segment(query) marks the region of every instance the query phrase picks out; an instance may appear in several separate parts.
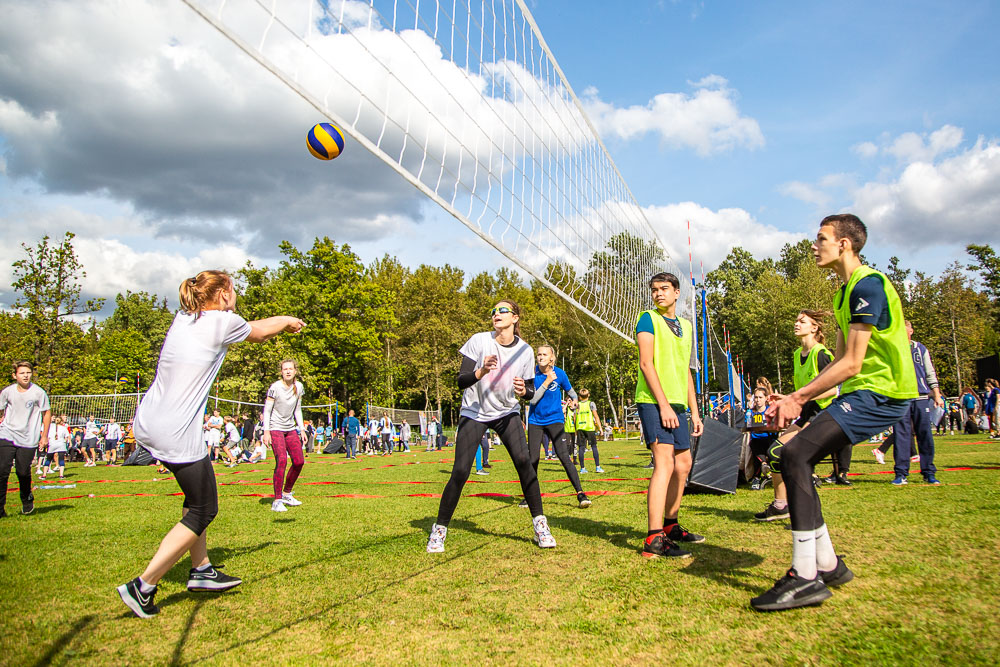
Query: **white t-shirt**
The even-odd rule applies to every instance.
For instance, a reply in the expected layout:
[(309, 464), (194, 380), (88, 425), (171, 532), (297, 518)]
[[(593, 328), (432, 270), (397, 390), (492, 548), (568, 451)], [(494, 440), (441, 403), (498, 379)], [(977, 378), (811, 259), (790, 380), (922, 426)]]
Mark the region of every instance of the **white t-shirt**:
[(105, 438), (108, 440), (116, 440), (120, 439), (121, 435), (121, 430), (120, 425), (116, 422), (112, 422), (107, 425), (107, 429)]
[(194, 314), (178, 312), (168, 332), (162, 347), (154, 381), (140, 403), (134, 419), (134, 430), (137, 441), (146, 447), (155, 459), (172, 463), (187, 463), (197, 461), (207, 456), (202, 435), (203, 417), (212, 384), (223, 362), (229, 345), (246, 339), (251, 333), (251, 326), (241, 316), (225, 311), (204, 311), (196, 320)]
[(254, 449), (252, 453), (251, 458), (256, 458), (259, 460), (266, 460), (267, 452), (266, 446), (262, 443), (258, 443), (258, 444)]
[(225, 422), (225, 430), (227, 434), (229, 441), (235, 443), (239, 442), (241, 438), (237, 429), (235, 425), (231, 422)]
[(41, 436), (42, 420), (42, 413), (50, 409), (49, 399), (45, 391), (36, 384), (31, 384), (26, 391), (20, 392), (16, 382), (0, 391), (0, 410), (4, 410), (4, 418), (0, 428), (0, 439), (11, 441), (16, 447), (33, 448), (37, 447)]
[(219, 417), (212, 415), (214, 416), (209, 417), (208, 422), (207, 422), (211, 430), (221, 431), (224, 423), (224, 419), (220, 416)]
[(295, 431), (301, 423), (301, 399), (303, 391), (303, 385), (297, 379), (292, 386), (286, 386), (282, 380), (278, 380), (269, 387), (266, 398), (271, 402), (265, 404), (265, 417), (268, 421), (268, 430), (275, 431)]
[(495, 332), (482, 332), (472, 336), (460, 350), (461, 354), (475, 361), (477, 370), (482, 367), (487, 356), (494, 355), (498, 356), (497, 367), (463, 392), (461, 415), (483, 422), (491, 421), (520, 410), (517, 396), (514, 392), (513, 383), (514, 376), (534, 380), (534, 354), (531, 347), (517, 336), (510, 346), (499, 345), (495, 339)]
[(64, 424), (58, 425), (54, 422), (50, 424), (48, 436), (48, 445), (47, 452), (50, 453), (66, 452), (68, 443), (70, 439), (70, 434), (68, 428)]
[(87, 440), (93, 439), (97, 439), (100, 432), (100, 427), (95, 420), (87, 420), (85, 427), (84, 439)]

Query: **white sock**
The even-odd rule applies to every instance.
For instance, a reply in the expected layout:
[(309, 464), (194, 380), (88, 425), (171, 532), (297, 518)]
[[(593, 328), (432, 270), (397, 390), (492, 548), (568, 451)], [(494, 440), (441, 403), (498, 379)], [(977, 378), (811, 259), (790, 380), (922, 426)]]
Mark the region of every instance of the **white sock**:
[(817, 576), (816, 553), (816, 539), (814, 530), (798, 531), (793, 530), (793, 553), (792, 566), (800, 578), (813, 579)]
[(156, 590), (156, 585), (151, 585), (147, 583), (140, 577), (139, 579), (140, 583), (140, 591), (144, 594), (148, 594)]
[(204, 565), (194, 568), (196, 571), (203, 572), (209, 570), (212, 566), (210, 562)]
[(814, 531), (816, 547), (816, 563), (818, 570), (825, 571), (830, 571), (836, 568), (837, 564), (837, 557), (825, 522), (824, 525)]

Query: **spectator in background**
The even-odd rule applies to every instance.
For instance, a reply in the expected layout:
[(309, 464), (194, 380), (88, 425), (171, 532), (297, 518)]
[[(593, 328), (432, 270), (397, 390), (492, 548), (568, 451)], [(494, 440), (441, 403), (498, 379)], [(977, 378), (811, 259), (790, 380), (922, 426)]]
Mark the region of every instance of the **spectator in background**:
[(323, 451), (325, 445), (327, 429), (324, 425), (323, 420), (318, 420), (315, 430), (315, 448), (321, 452)]
[(945, 413), (939, 424), (938, 435), (946, 435), (950, 429), (951, 435), (955, 435), (956, 428), (961, 429), (961, 408), (959, 400), (947, 399)]
[(104, 455), (107, 467), (117, 463), (117, 452), (119, 441), (122, 435), (121, 426), (113, 419), (108, 422), (104, 428), (105, 437), (104, 448)]
[[(964, 427), (970, 420), (978, 424), (978, 416), (981, 410), (981, 402), (975, 391), (972, 387), (967, 386), (964, 390), (960, 400), (963, 413), (963, 425)], [(965, 430), (968, 431), (967, 427)]]
[[(124, 428), (121, 442), (123, 446), (123, 458), (127, 459), (135, 449), (136, 443), (133, 427), (133, 421), (129, 420)], [(64, 422), (67, 416), (63, 415)]]
[(410, 452), (409, 442), (411, 435), (411, 428), (404, 417), (400, 429), (400, 441), (404, 452)]
[(985, 388), (984, 411), (987, 417), (990, 431), (992, 435), (998, 428), (997, 421), (997, 412), (1000, 407), (1000, 401), (997, 400), (1000, 398), (1000, 385), (998, 385), (997, 380), (992, 378), (988, 378), (985, 383)]
[(379, 422), (379, 433), (381, 440), (382, 456), (391, 455), (393, 450), (391, 439), (392, 439), (393, 424), (387, 412), (383, 412), (382, 418)]
[(83, 446), (87, 460), (84, 467), (92, 467), (96, 466), (97, 453), (98, 447), (98, 437), (101, 429), (96, 420), (94, 415), (89, 415), (88, 419), (84, 427)]
[(360, 422), (357, 418), (353, 409), (348, 411), (348, 416), (344, 421), (345, 441), (348, 459), (357, 459), (357, 445), (362, 431)]
[(438, 423), (436, 417), (432, 417), (427, 426), (427, 446), (426, 451), (429, 452), (435, 449), (438, 449), (437, 444)]
[(922, 343), (912, 340), (913, 327), (909, 321), (905, 321), (905, 328), (913, 360), (917, 383), (918, 397), (911, 401), (908, 411), (893, 428), (895, 438), (894, 451), (895, 464), (893, 485), (898, 486), (907, 484), (913, 439), (915, 436), (918, 446), (920, 471), (927, 483), (935, 486), (940, 484), (935, 475), (936, 469), (934, 462), (934, 442), (930, 419), (932, 407), (943, 405), (936, 373), (927, 349)]
[(238, 464), (238, 460), (233, 450), (238, 450), (238, 444), (240, 440), (239, 432), (232, 416), (227, 415), (224, 419), (224, 434), (220, 443), (222, 452), (226, 455), (227, 461), (227, 467), (232, 467)]
[(248, 462), (251, 463), (257, 463), (265, 461), (267, 456), (267, 448), (262, 441), (257, 440), (256, 443)]
[(368, 422), (367, 429), (366, 455), (373, 455), (379, 444), (379, 438), (380, 426), (379, 421), (373, 414)]
[(59, 481), (65, 481), (65, 459), (70, 436), (68, 429), (65, 424), (65, 416), (59, 416), (51, 424), (49, 430), (48, 448), (44, 463), (44, 469), (39, 476), (43, 481), (51, 471), (52, 463), (57, 462), (59, 473)]

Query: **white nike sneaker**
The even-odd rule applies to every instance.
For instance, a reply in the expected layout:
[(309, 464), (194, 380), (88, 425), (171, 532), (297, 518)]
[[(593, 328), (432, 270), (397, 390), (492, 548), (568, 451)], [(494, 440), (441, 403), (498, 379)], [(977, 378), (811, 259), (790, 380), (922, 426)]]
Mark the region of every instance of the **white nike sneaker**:
[(302, 504), (302, 502), (298, 500), (289, 492), (282, 492), (282, 501), (285, 505), (292, 506), (298, 506)]
[(598, 466), (595, 468), (595, 472), (600, 473), (604, 473), (605, 471), (602, 467)]
[(549, 529), (545, 515), (541, 515), (534, 518), (533, 521), (536, 543), (542, 548), (552, 548), (556, 547), (556, 542)]
[(447, 526), (441, 526), (435, 523), (432, 527), (428, 543), (426, 549), (428, 553), (440, 553), (444, 552), (444, 543), (447, 532)]
[(288, 511), (283, 500), (275, 499), (272, 503), (271, 510), (275, 512), (284, 512)]

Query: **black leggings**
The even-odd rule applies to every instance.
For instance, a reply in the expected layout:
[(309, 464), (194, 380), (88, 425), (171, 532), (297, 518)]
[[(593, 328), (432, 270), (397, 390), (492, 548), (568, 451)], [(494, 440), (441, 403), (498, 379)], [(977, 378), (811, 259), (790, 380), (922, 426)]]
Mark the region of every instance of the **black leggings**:
[(179, 522), (200, 537), (218, 513), (218, 496), (215, 475), (208, 455), (196, 462), (178, 464), (163, 462), (164, 466), (173, 473), (185, 497), (183, 505), (188, 511)]
[(31, 493), (32, 484), (31, 467), (36, 450), (35, 448), (18, 447), (8, 440), (0, 440), (0, 477), (2, 481), (0, 485), (0, 503), (0, 511), (2, 511), (6, 502), (9, 476), (13, 466), (18, 480), (20, 498), (23, 503), (30, 501), (33, 497)]
[(564, 436), (564, 428), (562, 423), (556, 423), (547, 425), (528, 424), (528, 444), (533, 469), (537, 472), (540, 455), (540, 448), (543, 440), (543, 436), (547, 436), (556, 454), (563, 466), (574, 488), (578, 494), (583, 492), (579, 477), (576, 468), (572, 463)]
[(600, 467), (599, 454), (597, 446), (596, 431), (577, 431), (577, 442), (579, 449), (579, 464), (581, 468), (585, 468), (585, 455), (588, 443), (593, 451), (593, 455), (596, 467)]
[(496, 432), (507, 449), (516, 468), (524, 495), (533, 517), (543, 514), (541, 496), (536, 472), (532, 465), (521, 419), (519, 413), (513, 413), (485, 423), (462, 416), (460, 419), (456, 436), (454, 465), (451, 476), (443, 492), (436, 524), (446, 527), (449, 523), (460, 498), (461, 492), (470, 475), (476, 452), (487, 429), (491, 428)]
[(834, 419), (828, 413), (823, 412), (813, 420), (789, 442), (781, 448), (781, 472), (787, 488), (792, 530), (804, 531), (818, 529), (824, 524), (819, 497), (812, 479), (813, 468), (820, 460), (850, 444), (848, 437)]

